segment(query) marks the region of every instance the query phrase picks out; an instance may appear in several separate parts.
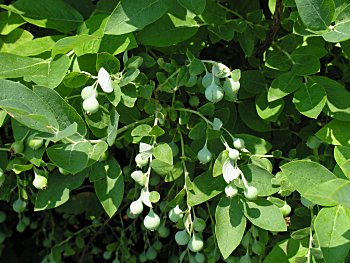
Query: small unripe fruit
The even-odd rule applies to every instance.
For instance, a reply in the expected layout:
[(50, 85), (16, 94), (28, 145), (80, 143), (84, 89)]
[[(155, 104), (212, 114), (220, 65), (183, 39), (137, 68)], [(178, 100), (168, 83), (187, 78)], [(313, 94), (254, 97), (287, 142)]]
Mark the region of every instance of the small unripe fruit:
[(284, 217), (289, 215), (291, 212), (291, 206), (286, 203), (280, 208), (280, 209)]
[(155, 250), (160, 251), (161, 250), (163, 246), (161, 242), (158, 240), (156, 240), (153, 244), (152, 246)]
[(43, 190), (47, 188), (47, 183), (48, 181), (46, 177), (42, 175), (35, 173), (35, 177), (32, 183), (35, 188), (39, 190)]
[(234, 147), (239, 150), (244, 148), (245, 146), (245, 142), (244, 140), (240, 138), (236, 138), (233, 142)]
[(83, 109), (88, 113), (96, 113), (98, 111), (99, 107), (99, 103), (95, 97), (89, 97), (83, 101)]
[(248, 186), (244, 191), (244, 196), (249, 200), (253, 200), (257, 199), (258, 195), (258, 193), (257, 189), (253, 186)]
[(157, 229), (159, 237), (163, 238), (167, 238), (169, 236), (170, 232), (169, 228), (165, 227), (167, 226), (162, 225)]
[(138, 215), (142, 213), (143, 209), (143, 204), (141, 198), (138, 199), (134, 201), (130, 204), (130, 212), (134, 215)]
[(44, 143), (44, 140), (42, 139), (31, 139), (30, 141), (29, 139), (28, 146), (34, 150), (39, 150), (37, 149), (41, 148)]
[(183, 212), (179, 207), (177, 204), (173, 209), (170, 210), (168, 215), (170, 220), (175, 223), (179, 221), (179, 219), (183, 217)]
[(201, 218), (195, 217), (194, 221), (193, 222), (193, 227), (195, 231), (199, 232), (203, 232), (205, 230), (206, 226), (205, 220), (204, 220)]
[(13, 210), (17, 213), (21, 213), (24, 212), (25, 209), (27, 205), (27, 201), (26, 203), (25, 201), (21, 199), (17, 199), (16, 202), (15, 200), (12, 206)]
[(146, 229), (153, 231), (157, 229), (159, 227), (160, 223), (160, 219), (158, 215), (154, 213), (154, 212), (151, 208), (148, 214), (144, 219), (143, 223)]
[(96, 98), (97, 96), (97, 92), (95, 91), (93, 86), (86, 86), (86, 87), (82, 89), (81, 94), (82, 99), (85, 100), (93, 96), (94, 94)]
[(16, 154), (23, 153), (24, 149), (24, 145), (22, 141), (16, 141), (12, 143), (11, 147), (12, 151)]
[(175, 235), (175, 240), (178, 245), (182, 246), (187, 245), (190, 240), (190, 237), (186, 230), (180, 230), (182, 231), (178, 231)]
[(189, 100), (189, 102), (190, 106), (195, 107), (197, 107), (200, 103), (200, 101), (198, 97), (196, 96), (191, 96)]
[(200, 163), (205, 164), (209, 162), (210, 162), (210, 161), (212, 157), (212, 155), (210, 151), (208, 149), (206, 144), (197, 154), (197, 157), (200, 162)]
[(198, 236), (199, 235), (194, 233), (191, 238), (188, 244), (188, 248), (193, 252), (198, 252), (203, 249), (204, 245), (204, 243), (202, 239)]
[(150, 246), (147, 251), (146, 254), (147, 259), (150, 260), (154, 260), (157, 256), (158, 253), (157, 252), (153, 247), (154, 246)]
[(143, 167), (147, 165), (149, 161), (148, 157), (147, 159), (143, 159), (141, 154), (137, 154), (135, 157), (135, 161), (138, 167)]
[(22, 222), (20, 220), (16, 226), (16, 230), (21, 233), (24, 232), (24, 231), (26, 227), (26, 225)]
[(229, 154), (229, 158), (234, 161), (235, 161), (239, 158), (240, 154), (238, 150), (230, 148), (228, 150)]
[(195, 259), (196, 263), (204, 263), (205, 261), (205, 255), (201, 253), (197, 252), (195, 256)]
[(225, 193), (227, 197), (231, 198), (237, 195), (238, 194), (238, 190), (236, 186), (234, 184), (230, 184), (226, 186), (225, 189)]

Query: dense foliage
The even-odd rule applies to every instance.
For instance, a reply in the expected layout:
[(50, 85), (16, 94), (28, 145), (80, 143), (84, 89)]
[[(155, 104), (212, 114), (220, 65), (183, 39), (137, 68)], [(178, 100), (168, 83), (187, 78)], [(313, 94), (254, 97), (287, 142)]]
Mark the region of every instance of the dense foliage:
[(305, 262), (335, 263), (350, 262), (350, 77), (350, 0), (194, 0), (15, 0), (0, 0), (0, 262), (194, 262), (262, 262), (266, 263)]

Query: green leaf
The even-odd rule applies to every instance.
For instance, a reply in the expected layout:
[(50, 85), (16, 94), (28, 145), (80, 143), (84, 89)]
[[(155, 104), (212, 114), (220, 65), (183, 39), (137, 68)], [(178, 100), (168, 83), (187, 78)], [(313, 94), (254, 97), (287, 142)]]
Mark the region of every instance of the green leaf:
[(41, 54), (52, 49), (55, 45), (56, 41), (60, 39), (60, 37), (54, 36), (46, 36), (44, 37), (36, 38), (28, 42), (23, 43), (17, 46), (13, 49), (12, 48), (11, 53), (16, 55), (23, 56), (33, 56)]
[(253, 135), (247, 134), (234, 134), (235, 137), (243, 139), (245, 142), (245, 148), (247, 148), (251, 154), (263, 155), (267, 153), (272, 149), (272, 145), (267, 140), (257, 137)]
[(19, 47), (20, 45), (25, 44), (29, 42), (30, 43), (34, 36), (28, 31), (20, 28), (14, 30), (9, 34), (5, 36), (1, 36), (0, 41), (1, 45), (0, 48), (0, 52), (3, 52), (12, 53), (12, 49), (13, 50)]
[(222, 197), (217, 207), (216, 206), (215, 219), (216, 222), (215, 227), (215, 234), (221, 254), (226, 259), (237, 247), (240, 243), (244, 233), (246, 226), (246, 219), (238, 203), (239, 199), (235, 197), (231, 199), (226, 197)]
[(307, 117), (316, 119), (322, 111), (326, 103), (327, 99), (327, 95), (323, 87), (316, 83), (307, 82), (306, 84), (302, 85), (298, 91), (294, 94), (293, 101), (298, 111)]
[(103, 179), (94, 182), (95, 190), (98, 197), (104, 209), (110, 218), (117, 212), (117, 211), (122, 201), (124, 193), (124, 182), (121, 169), (117, 162), (114, 158), (110, 158), (103, 167), (100, 172), (103, 174)]
[[(279, 191), (279, 187), (276, 187), (272, 185), (271, 180), (273, 176), (270, 172), (263, 168), (255, 165), (253, 164), (250, 164), (242, 166), (240, 168), (249, 184), (257, 188), (258, 192), (258, 196), (269, 196)], [(239, 186), (243, 188), (243, 184), (236, 184)]]
[(337, 146), (335, 147), (334, 148), (334, 157), (338, 165), (341, 166), (349, 160), (350, 160), (350, 147), (346, 146)]
[(320, 61), (317, 57), (312, 55), (296, 54), (292, 54), (293, 61), (292, 72), (294, 74), (298, 76), (312, 75), (320, 71)]
[(138, 38), (139, 42), (145, 45), (153, 46), (158, 47), (165, 47), (173, 45), (188, 39), (195, 35), (197, 31), (199, 26), (194, 19), (186, 16), (185, 18), (179, 18), (171, 14), (167, 14), (161, 18), (154, 23), (146, 27), (138, 34)]
[(8, 6), (1, 5), (2, 8), (9, 10), (22, 16), (23, 19), (30, 23), (40, 27), (55, 29), (63, 33), (67, 33), (76, 29), (79, 24), (83, 22), (83, 18), (80, 13), (76, 11), (73, 7), (61, 0), (37, 0), (33, 1), (23, 0), (19, 0)]
[(270, 87), (268, 91), (268, 100), (269, 102), (277, 100), (286, 96), (291, 93), (295, 91), (301, 86), (302, 82), (302, 78), (300, 77), (295, 76), (292, 72), (288, 72), (282, 74), (276, 78), (272, 80), (271, 86)]
[(89, 148), (88, 158), (89, 158), (87, 166), (90, 166), (96, 162), (98, 162), (100, 158), (108, 149), (108, 145), (106, 142), (102, 141), (92, 145), (93, 146)]
[(117, 131), (119, 120), (119, 114), (113, 107), (110, 113), (110, 121), (107, 130), (107, 142), (109, 146), (112, 146), (115, 142), (117, 135)]
[(167, 10), (166, 0), (135, 0), (131, 1), (125, 0), (121, 0), (117, 6), (113, 11), (107, 23), (105, 30), (105, 34), (120, 35), (135, 31), (140, 30), (146, 26), (158, 20), (162, 16), (164, 15)]
[(163, 144), (158, 144), (153, 150), (153, 155), (156, 159), (172, 165), (173, 163), (173, 153), (171, 147), (166, 143), (161, 143)]
[(286, 231), (287, 227), (285, 221), (281, 212), (279, 208), (267, 200), (262, 198), (258, 198), (257, 200), (253, 201), (248, 201), (244, 199), (241, 199), (240, 205), (242, 208), (244, 214), (251, 223), (263, 229), (271, 231)]
[(340, 206), (334, 206), (336, 207), (324, 208), (317, 214), (314, 225), (318, 241), (320, 245), (325, 263), (342, 263), (345, 259), (349, 253), (350, 245), (350, 234), (349, 227), (350, 223), (349, 212)]
[(284, 107), (284, 101), (283, 99), (275, 100), (271, 102), (268, 101), (266, 92), (262, 92), (259, 96), (256, 97), (256, 102), (255, 100), (257, 113), (262, 119), (272, 122), (278, 121), (277, 120)]
[(297, 161), (293, 161), (286, 164), (280, 167), (283, 173), (283, 175), (287, 177), (289, 181), (295, 188), (300, 194), (306, 197), (305, 194), (311, 189), (316, 189), (320, 184), (336, 178), (334, 174), (333, 174), (326, 168), (320, 164), (309, 161), (299, 160)]
[(337, 145), (350, 146), (350, 133), (348, 132), (350, 129), (350, 122), (343, 121), (337, 120), (333, 120), (330, 122), (317, 132), (316, 135), (318, 137), (325, 142), (333, 145)]
[(281, 71), (288, 71), (292, 66), (292, 61), (289, 56), (288, 56), (284, 53), (281, 51), (277, 50), (273, 50), (267, 54), (266, 61), (266, 66), (273, 69)]
[(102, 67), (107, 70), (110, 74), (114, 74), (120, 71), (120, 62), (117, 58), (107, 52), (97, 53), (96, 68), (97, 71)]
[(209, 200), (224, 191), (225, 186), (227, 185), (225, 181), (222, 176), (214, 177), (213, 178), (212, 173), (211, 171), (207, 171), (198, 176), (197, 175), (193, 181), (193, 189), (188, 192), (187, 201), (188, 205), (193, 206), (198, 205), (204, 202)]
[(303, 22), (309, 29), (314, 30), (326, 30), (333, 20), (334, 12), (335, 14), (335, 5), (333, 0), (295, 0), (299, 14)]
[(337, 178), (320, 184), (315, 188), (311, 189), (305, 193), (305, 197), (306, 197), (315, 203), (325, 206), (333, 206), (338, 204), (346, 207), (350, 209), (350, 199), (347, 193), (350, 189), (350, 181), (348, 180)]
[(265, 132), (270, 130), (271, 128), (269, 122), (266, 121), (260, 118), (260, 117), (257, 113), (255, 106), (255, 103), (252, 101), (245, 101), (245, 103), (239, 104), (238, 107), (238, 111), (244, 124), (251, 129), (260, 132)]
[(48, 148), (47, 147), (47, 152), (48, 156), (53, 163), (67, 171), (73, 174), (75, 174), (81, 171), (87, 167), (88, 161), (88, 156), (91, 146), (90, 142), (79, 142), (72, 144), (56, 144)]
[(87, 132), (87, 129), (84, 121), (75, 109), (75, 108), (68, 104), (59, 94), (59, 93), (54, 90), (44, 87), (38, 86), (34, 86), (33, 90), (48, 106), (55, 116), (55, 118), (58, 122), (60, 130), (64, 130), (74, 123), (77, 123), (78, 127), (77, 128), (78, 133), (82, 136), (85, 136)]
[(336, 119), (346, 121), (350, 121), (350, 106), (348, 102), (350, 99), (350, 93), (344, 86), (337, 82), (329, 78), (321, 76), (312, 76), (312, 80), (323, 87), (327, 94), (327, 102), (325, 108), (322, 110), (329, 116)]
[(336, 15), (335, 20), (333, 25), (329, 27), (328, 28), (327, 32), (323, 33), (322, 36), (326, 41), (335, 43), (347, 40), (350, 38), (350, 14), (350, 8), (347, 2), (345, 1), (334, 1), (334, 2), (337, 6), (336, 11)]
[(166, 176), (171, 172), (173, 171), (174, 167), (173, 165), (163, 161), (157, 159), (153, 159), (151, 163), (151, 168), (158, 174), (162, 176)]
[(21, 16), (12, 12), (6, 11), (2, 12), (0, 12), (0, 35), (7, 35), (20, 26), (26, 23)]
[(0, 80), (0, 107), (7, 111), (9, 115), (16, 119), (20, 123), (32, 129), (44, 132), (52, 133), (50, 126), (54, 128), (58, 129), (59, 126), (55, 116), (51, 111), (47, 104), (35, 93), (22, 84), (6, 80)]
[(206, 0), (194, 0), (196, 1), (190, 0), (177, 0), (182, 6), (192, 12), (197, 15), (199, 15), (205, 10), (206, 4)]
[(213, 177), (216, 177), (222, 175), (223, 173), (222, 169), (225, 162), (229, 157), (228, 155), (228, 151), (226, 149), (219, 154), (214, 163), (213, 170)]
[(48, 181), (47, 188), (38, 192), (35, 202), (34, 211), (40, 211), (57, 207), (67, 202), (69, 198), (70, 191), (80, 187), (84, 180), (86, 175), (85, 171), (75, 175), (61, 175), (57, 170), (48, 176)]

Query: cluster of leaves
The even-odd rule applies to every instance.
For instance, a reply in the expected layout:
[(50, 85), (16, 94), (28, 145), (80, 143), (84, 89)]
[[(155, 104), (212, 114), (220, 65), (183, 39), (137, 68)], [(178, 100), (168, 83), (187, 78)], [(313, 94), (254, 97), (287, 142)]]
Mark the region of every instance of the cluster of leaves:
[(349, 261), (350, 234), (350, 102), (349, 80), (350, 36), (350, 6), (348, 0), (238, 0), (234, 1), (214, 0), (98, 0), (0, 0), (0, 257), (12, 262), (92, 262), (102, 258), (107, 262), (219, 262), (311, 262), (340, 263)]

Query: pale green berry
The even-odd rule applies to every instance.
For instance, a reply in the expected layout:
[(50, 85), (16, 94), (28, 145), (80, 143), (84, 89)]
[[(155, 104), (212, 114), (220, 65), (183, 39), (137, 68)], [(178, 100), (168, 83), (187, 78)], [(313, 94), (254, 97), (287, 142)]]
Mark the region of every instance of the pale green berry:
[(154, 260), (157, 256), (158, 254), (155, 248), (152, 247), (154, 246), (150, 246), (147, 251), (146, 254), (148, 260)]
[(32, 139), (28, 141), (28, 146), (34, 150), (39, 150), (37, 149), (41, 148), (44, 143), (44, 140), (42, 139)]
[(175, 223), (179, 221), (183, 216), (183, 212), (177, 204), (175, 207), (170, 210), (168, 215), (170, 220)]
[(97, 97), (97, 93), (98, 94), (95, 90), (93, 86), (86, 86), (86, 87), (82, 89), (81, 94), (82, 99), (85, 100), (88, 98), (92, 97), (93, 96)]
[(286, 203), (280, 208), (280, 209), (283, 215), (284, 216), (288, 216), (291, 212), (291, 206)]
[(205, 89), (205, 96), (207, 100), (211, 102), (216, 103), (220, 101), (221, 101), (224, 96), (224, 93), (221, 87), (220, 87), (214, 83), (213, 83)]
[(43, 190), (47, 188), (47, 183), (48, 181), (46, 177), (42, 175), (35, 173), (35, 175), (34, 179), (32, 183), (35, 188), (39, 190)]
[(197, 156), (197, 157), (201, 164), (205, 164), (209, 162), (210, 162), (211, 158), (212, 158), (212, 154), (207, 147), (207, 145), (203, 145), (205, 146), (200, 150), (198, 151)]
[(21, 213), (24, 212), (25, 209), (27, 205), (27, 202), (21, 199), (17, 199), (16, 202), (15, 200), (12, 206), (13, 210), (17, 213)]
[(31, 221), (30, 222), (30, 218), (25, 216), (23, 216), (21, 220), (26, 226), (29, 226)]
[(95, 113), (98, 111), (99, 107), (99, 103), (95, 97), (93, 96), (88, 98), (83, 101), (83, 108), (86, 112), (90, 114)]
[(253, 200), (257, 199), (258, 195), (258, 193), (257, 188), (256, 188), (253, 186), (249, 186), (245, 188), (244, 192), (244, 196), (249, 200)]
[(138, 199), (134, 201), (130, 204), (130, 212), (134, 215), (138, 215), (142, 213), (143, 209), (143, 204), (141, 198)]
[(190, 240), (190, 237), (186, 230), (182, 230), (178, 231), (175, 235), (175, 240), (178, 245), (182, 246), (187, 245)]
[(197, 252), (195, 255), (195, 259), (196, 263), (204, 263), (205, 261), (205, 255), (201, 253)]
[(229, 158), (234, 161), (235, 161), (239, 158), (240, 154), (238, 150), (230, 148), (228, 150), (229, 154)]
[(199, 232), (203, 232), (205, 230), (206, 226), (205, 220), (201, 218), (195, 217), (195, 219), (193, 221), (193, 227), (195, 231)]
[(170, 232), (169, 228), (165, 227), (167, 226), (162, 225), (157, 229), (159, 237), (163, 238), (167, 238), (169, 236)]
[(138, 170), (131, 173), (131, 178), (137, 183), (142, 186), (145, 186), (146, 180), (147, 182), (147, 178), (146, 174), (145, 174), (140, 170)]
[(236, 138), (233, 142), (234, 147), (239, 150), (244, 148), (245, 146), (245, 142), (244, 140), (240, 138)]
[(191, 238), (188, 244), (188, 248), (193, 252), (198, 252), (203, 249), (204, 245), (204, 243), (203, 241), (198, 234), (194, 233)]
[(232, 183), (231, 183), (225, 187), (225, 193), (227, 197), (231, 198), (237, 195), (238, 194), (238, 190), (236, 186)]
[(160, 219), (158, 215), (154, 213), (154, 212), (151, 208), (148, 214), (144, 219), (143, 223), (146, 229), (153, 231), (157, 229), (159, 227), (160, 223)]
[(24, 149), (24, 145), (22, 141), (16, 141), (12, 143), (11, 147), (12, 151), (16, 154), (23, 153)]
[(147, 165), (149, 161), (149, 160), (147, 157), (146, 159), (142, 158), (142, 155), (141, 154), (137, 154), (135, 157), (135, 161), (138, 167), (143, 167)]

